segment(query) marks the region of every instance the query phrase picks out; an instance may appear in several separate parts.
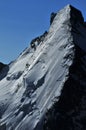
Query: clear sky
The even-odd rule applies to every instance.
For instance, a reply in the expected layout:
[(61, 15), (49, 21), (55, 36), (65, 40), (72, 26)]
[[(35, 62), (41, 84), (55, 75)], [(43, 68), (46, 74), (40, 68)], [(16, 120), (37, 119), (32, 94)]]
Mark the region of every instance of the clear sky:
[(68, 4), (70, 4), (81, 10), (85, 20), (86, 20), (86, 0), (0, 0), (0, 62), (8, 63), (16, 58), (29, 44), (32, 39), (41, 34), (46, 30), (48, 30), (49, 26), (50, 16), (51, 12), (56, 12)]

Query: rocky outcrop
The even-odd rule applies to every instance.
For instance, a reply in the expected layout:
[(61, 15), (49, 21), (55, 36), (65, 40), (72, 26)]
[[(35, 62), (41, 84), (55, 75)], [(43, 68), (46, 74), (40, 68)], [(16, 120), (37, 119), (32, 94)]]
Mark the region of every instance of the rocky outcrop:
[(6, 65), (0, 62), (0, 70), (1, 72), (3, 68), (7, 66)]
[(33, 48), (35, 51), (36, 49), (36, 48), (39, 44), (43, 42), (48, 33), (46, 30), (43, 34), (44, 35), (38, 36), (40, 37), (37, 37), (31, 41), (30, 45), (32, 49)]
[(1, 80), (6, 76), (9, 69), (9, 66), (0, 62), (0, 80)]
[(56, 13), (52, 12), (50, 18), (50, 25), (51, 25), (56, 15)]

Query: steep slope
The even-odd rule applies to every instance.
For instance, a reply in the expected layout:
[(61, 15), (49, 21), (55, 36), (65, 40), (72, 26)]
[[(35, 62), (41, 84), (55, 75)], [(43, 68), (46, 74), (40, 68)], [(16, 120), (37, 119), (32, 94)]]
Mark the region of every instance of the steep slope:
[[(52, 22), (48, 33), (44, 33), (42, 36), (35, 39), (31, 42), (31, 47), (25, 49), (25, 51), (21, 53), (21, 55), (14, 62), (9, 65), (9, 70), (7, 76), (0, 81), (0, 118), (1, 116), (0, 123), (0, 129), (13, 130), (42, 130), (44, 125), (44, 129), (47, 129), (49, 126), (48, 119), (49, 119), (46, 115), (46, 123), (44, 123), (46, 112), (50, 109), (52, 114), (54, 109), (57, 114), (60, 112), (56, 109), (64, 108), (64, 110), (69, 110), (68, 108), (66, 109), (64, 103), (66, 104), (66, 100), (71, 101), (71, 93), (68, 97), (70, 90), (74, 89), (73, 93), (75, 96), (75, 92), (78, 91), (78, 85), (77, 85), (80, 80), (79, 76), (81, 75), (81, 83), (84, 89), (86, 85), (85, 74), (84, 76), (86, 69), (86, 58), (85, 54), (86, 50), (86, 44), (85, 46), (86, 40), (85, 36), (86, 34), (86, 27), (85, 27), (83, 18), (80, 12), (71, 6), (69, 5), (57, 13)], [(56, 107), (52, 106), (56, 101)], [(71, 105), (69, 112), (73, 109)], [(55, 118), (59, 117), (54, 115)], [(79, 84), (80, 88), (82, 87)], [(51, 126), (52, 130), (54, 129)], [(73, 81), (72, 79), (71, 77), (73, 77)], [(80, 101), (76, 102), (80, 103)], [(81, 94), (80, 97), (78, 98), (81, 98)], [(51, 130), (50, 127), (49, 130)], [(71, 89), (68, 88), (70, 87)], [(62, 94), (61, 92), (62, 89)], [(63, 96), (66, 95), (68, 96)], [(46, 114), (49, 115), (51, 114)], [(56, 122), (58, 121), (57, 119)], [(54, 123), (53, 126), (54, 128)]]
[(71, 29), (71, 33), (73, 37), (74, 48), (75, 50), (75, 54), (73, 62), (69, 69), (69, 74), (68, 78), (64, 84), (64, 86), (58, 102), (55, 102), (54, 104), (47, 113), (45, 118), (44, 125), (44, 130), (53, 130), (51, 129), (58, 130), (85, 130), (86, 128), (86, 91), (86, 29), (84, 21), (82, 16), (80, 12), (71, 6), (70, 5), (71, 9), (70, 13), (71, 17), (70, 21)]

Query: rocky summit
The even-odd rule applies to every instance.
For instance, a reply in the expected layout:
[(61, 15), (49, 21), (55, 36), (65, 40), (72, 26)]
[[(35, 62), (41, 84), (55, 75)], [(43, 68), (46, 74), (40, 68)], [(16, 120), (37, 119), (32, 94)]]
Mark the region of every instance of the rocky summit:
[(24, 50), (14, 62), (10, 63), (7, 67), (9, 69), (2, 69), (0, 72), (0, 130), (85, 130), (86, 128), (86, 21), (85, 23), (81, 12), (77, 9), (70, 5), (68, 5), (56, 13), (52, 13), (50, 21), (50, 27), (49, 31), (47, 31), (42, 35), (32, 40), (29, 47)]

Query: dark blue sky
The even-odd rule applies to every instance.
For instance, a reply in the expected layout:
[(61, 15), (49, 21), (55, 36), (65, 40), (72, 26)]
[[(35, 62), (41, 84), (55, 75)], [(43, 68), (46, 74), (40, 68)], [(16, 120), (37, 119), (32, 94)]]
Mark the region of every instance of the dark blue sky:
[(46, 30), (50, 27), (49, 26), (50, 16), (51, 12), (56, 12), (68, 4), (71, 4), (82, 11), (83, 15), (86, 21), (86, 0), (0, 0), (0, 62), (8, 63), (16, 58), (29, 44), (32, 39), (33, 38), (41, 34)]

